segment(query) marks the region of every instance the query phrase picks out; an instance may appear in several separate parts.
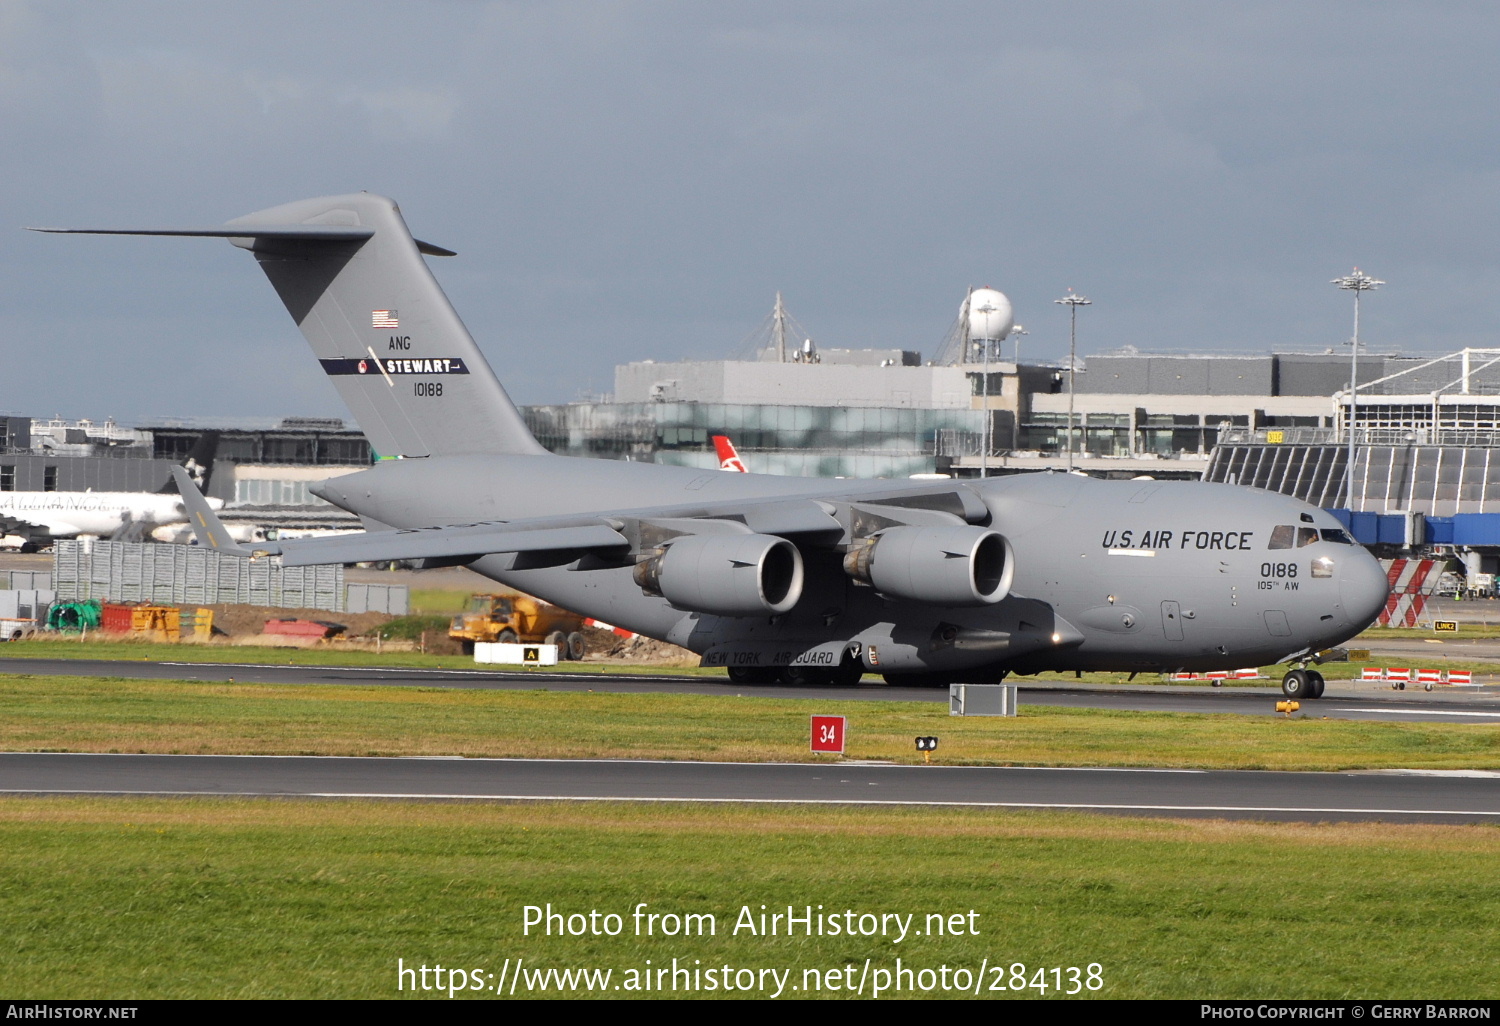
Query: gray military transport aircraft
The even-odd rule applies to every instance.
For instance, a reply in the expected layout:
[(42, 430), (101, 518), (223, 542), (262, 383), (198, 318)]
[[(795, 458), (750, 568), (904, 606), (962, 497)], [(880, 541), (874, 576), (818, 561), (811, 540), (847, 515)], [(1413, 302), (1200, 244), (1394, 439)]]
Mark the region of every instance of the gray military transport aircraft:
[(424, 567), (465, 565), (492, 579), (609, 623), (686, 647), (739, 683), (851, 683), (870, 670), (895, 683), (993, 682), (1013, 673), (1097, 670), (1141, 672), (1225, 669), (1287, 662), (1283, 691), (1298, 698), (1320, 696), (1324, 679), (1308, 666), (1317, 653), (1364, 630), (1388, 600), (1387, 575), (1328, 512), (1278, 494), (1221, 484), (1098, 480), (1072, 474), (1042, 473), (978, 480), (818, 480), (553, 456), (536, 441), (422, 259), (452, 252), (414, 239), (394, 201), (364, 193), (292, 202), (209, 228), (39, 230), (110, 234), (222, 237), (254, 255), (381, 459), (371, 468), (316, 485), (313, 493), (364, 518), (365, 535), (240, 546), (230, 538), (184, 474), (178, 480), (203, 541), (231, 553), (294, 565), (418, 559)]

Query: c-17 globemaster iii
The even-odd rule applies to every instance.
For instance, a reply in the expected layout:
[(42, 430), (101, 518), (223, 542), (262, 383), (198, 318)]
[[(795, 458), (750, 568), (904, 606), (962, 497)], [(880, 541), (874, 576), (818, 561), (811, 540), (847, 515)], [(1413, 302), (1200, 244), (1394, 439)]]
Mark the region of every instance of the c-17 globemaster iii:
[(507, 585), (612, 624), (689, 648), (737, 682), (845, 682), (873, 670), (895, 683), (992, 682), (1012, 673), (1081, 670), (1149, 672), (1296, 664), (1282, 683), (1288, 694), (1316, 698), (1323, 681), (1307, 660), (1365, 629), (1388, 599), (1387, 575), (1328, 512), (1282, 495), (1222, 484), (1101, 480), (1054, 472), (975, 480), (822, 480), (554, 456), (536, 441), (422, 259), (451, 252), (413, 239), (394, 201), (363, 193), (293, 202), (210, 228), (44, 230), (227, 238), (256, 258), (381, 459), (369, 469), (323, 482), (313, 492), (365, 520), (363, 536), (238, 546), (182, 475), (183, 494), (206, 542), (235, 553), (299, 565), (401, 559), (433, 566), (464, 565)]

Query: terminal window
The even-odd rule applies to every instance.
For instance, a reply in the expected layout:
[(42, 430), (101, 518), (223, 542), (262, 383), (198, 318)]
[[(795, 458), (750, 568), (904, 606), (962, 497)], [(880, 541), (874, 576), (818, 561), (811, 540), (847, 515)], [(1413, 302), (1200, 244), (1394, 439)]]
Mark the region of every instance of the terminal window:
[(43, 491), (48, 492), (53, 492), (57, 490), (57, 466), (45, 466), (44, 470)]
[(0, 465), (0, 491), (9, 492), (15, 491), (15, 465)]

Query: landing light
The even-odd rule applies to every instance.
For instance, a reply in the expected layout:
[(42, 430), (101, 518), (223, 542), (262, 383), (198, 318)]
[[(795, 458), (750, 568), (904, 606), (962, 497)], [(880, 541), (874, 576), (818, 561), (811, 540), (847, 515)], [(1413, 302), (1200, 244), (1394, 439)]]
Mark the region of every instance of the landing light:
[(1054, 632), (1051, 636), (1051, 639), (1054, 644), (1060, 644), (1062, 640), (1062, 634)]

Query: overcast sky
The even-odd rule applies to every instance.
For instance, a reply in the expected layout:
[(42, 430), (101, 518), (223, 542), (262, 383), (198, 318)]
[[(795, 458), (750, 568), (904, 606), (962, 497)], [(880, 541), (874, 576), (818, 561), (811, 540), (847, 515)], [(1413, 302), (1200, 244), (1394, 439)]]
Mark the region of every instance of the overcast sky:
[(0, 156), (9, 222), (0, 233), (0, 411), (94, 417), (344, 415), (345, 411), (253, 261), (223, 241), (36, 236), (21, 225), (207, 225), (293, 199), (365, 189), (395, 197), (417, 236), (460, 252), (433, 269), (518, 403), (570, 401), (583, 389), (609, 390), (616, 362), (729, 356), (767, 314), (776, 290), (820, 345), (936, 349), (970, 284), (1006, 291), (1029, 332), (1023, 353), (1054, 360), (1067, 351), (1067, 311), (1051, 302), (1071, 286), (1095, 301), (1080, 315), (1080, 349), (1259, 351), (1337, 347), (1350, 335), (1352, 303), (1327, 281), (1357, 265), (1390, 283), (1365, 301), (1361, 335), (1376, 348), (1422, 353), (1500, 344), (1500, 120), (1495, 117), (1500, 10), (1488, 3), (730, 3), (615, 2), (81, 3), (0, 0)]

